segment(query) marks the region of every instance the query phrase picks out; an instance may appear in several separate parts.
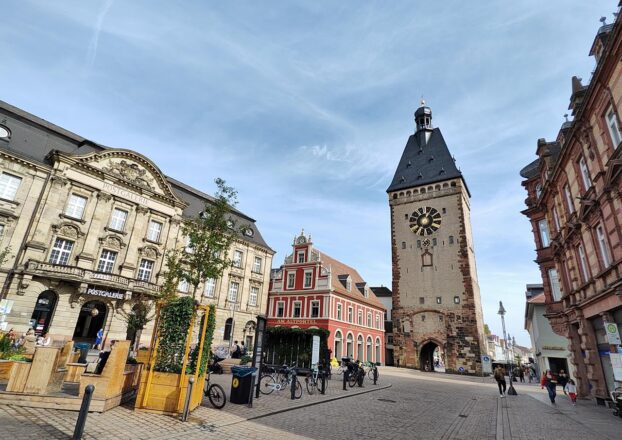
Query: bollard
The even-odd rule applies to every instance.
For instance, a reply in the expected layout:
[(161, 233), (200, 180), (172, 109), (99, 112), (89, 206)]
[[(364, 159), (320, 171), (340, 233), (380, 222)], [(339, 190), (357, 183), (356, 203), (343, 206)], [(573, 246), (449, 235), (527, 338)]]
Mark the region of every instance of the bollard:
[(374, 366), (373, 375), (373, 384), (376, 385), (377, 383), (378, 375), (378, 371), (377, 366)]
[(343, 389), (344, 391), (347, 390), (346, 386), (348, 381), (349, 375), (349, 369), (345, 369), (343, 372)]
[(326, 384), (326, 376), (324, 372), (324, 370), (321, 374), (321, 388), (320, 392), (323, 396), (325, 394)]
[(72, 439), (75, 440), (81, 440), (82, 438), (89, 409), (95, 387), (91, 383), (85, 387), (84, 396), (82, 402), (79, 414), (74, 431)]
[(365, 375), (363, 370), (362, 367), (359, 367), (359, 369), (357, 372), (357, 382), (359, 387), (363, 387), (363, 383)]
[(291, 372), (291, 400), (294, 400), (295, 398), (296, 387), (297, 381), (297, 375), (295, 371), (293, 369)]
[(191, 376), (188, 381), (188, 387), (183, 411), (181, 420), (184, 422), (187, 420), (189, 413), (190, 402), (192, 394), (192, 391), (195, 380), (193, 376)]

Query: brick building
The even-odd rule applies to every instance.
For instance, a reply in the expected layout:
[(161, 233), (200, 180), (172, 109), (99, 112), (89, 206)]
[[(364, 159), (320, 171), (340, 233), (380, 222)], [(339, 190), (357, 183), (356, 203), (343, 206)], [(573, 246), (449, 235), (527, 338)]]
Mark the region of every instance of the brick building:
[(349, 356), (355, 359), (384, 363), (384, 307), (356, 270), (328, 256), (314, 247), (310, 236), (305, 236), (303, 231), (292, 243), (293, 252), (285, 258), (284, 264), (278, 269), (273, 269), (270, 285), (267, 326), (286, 326), (298, 328), (322, 328), (330, 331), (328, 346), (332, 351), (332, 357), (339, 358)]
[(481, 375), (481, 355), (485, 354), (482, 310), (476, 270), (474, 246), (470, 222), (470, 194), (463, 176), (457, 168), (440, 130), (432, 127), (432, 110), (423, 104), (415, 113), (416, 132), (409, 138), (391, 184), (387, 190), (391, 216), (391, 232), (393, 287), (393, 334), (395, 363), (402, 366), (433, 369), (434, 360), (440, 358), (447, 371)]
[[(149, 158), (130, 150), (105, 147), (0, 101), (0, 250), (10, 249), (7, 258), (0, 265), (0, 329), (14, 328), (19, 333), (33, 326), (38, 333), (49, 331), (54, 340), (92, 341), (101, 327), (107, 339), (133, 338), (127, 331), (127, 316), (138, 303), (152, 305), (160, 290), (164, 257), (168, 249), (184, 247), (186, 241), (181, 232), (181, 223), (185, 217), (194, 217), (203, 209), (210, 196), (165, 175)], [(215, 344), (226, 344), (233, 338), (244, 340), (254, 337), (254, 316), (266, 311), (269, 276), (273, 252), (263, 239), (253, 219), (236, 210), (230, 218), (242, 229), (231, 249), (232, 267), (218, 280), (209, 280), (201, 288), (201, 302), (217, 304), (217, 329), (214, 336)], [(153, 322), (142, 333), (142, 344), (148, 344)], [(190, 294), (188, 285), (183, 283), (178, 287), (179, 295)]]
[(622, 179), (621, 113), (622, 87), (622, 25), (618, 18), (614, 24), (604, 24), (598, 31), (590, 51), (597, 64), (588, 85), (578, 78), (573, 76), (570, 103), (573, 119), (562, 124), (555, 141), (538, 140), (536, 150), (537, 159), (520, 171), (528, 196), (525, 202), (528, 208), (521, 212), (530, 219), (535, 241), (537, 258), (543, 280), (545, 313), (555, 333), (568, 338), (572, 365), (575, 372), (580, 395), (606, 399), (613, 388), (622, 384), (622, 364), (616, 335), (622, 324)]

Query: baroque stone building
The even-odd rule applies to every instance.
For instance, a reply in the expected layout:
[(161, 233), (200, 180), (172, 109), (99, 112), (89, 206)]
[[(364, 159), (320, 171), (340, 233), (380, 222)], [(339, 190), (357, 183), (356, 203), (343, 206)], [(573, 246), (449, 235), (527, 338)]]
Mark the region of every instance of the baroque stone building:
[(415, 113), (416, 133), (410, 136), (391, 184), (388, 189), (391, 223), (393, 287), (393, 332), (395, 365), (434, 370), (434, 359), (440, 359), (447, 372), (457, 372), (469, 374), (481, 374), (481, 357), (483, 353), (483, 322), (470, 221), (470, 195), (464, 179), (449, 151), (440, 130), (432, 127), (432, 110), (423, 103)]
[[(168, 249), (185, 247), (186, 241), (181, 232), (182, 218), (197, 216), (211, 197), (167, 176), (147, 157), (130, 150), (107, 148), (0, 101), (0, 250), (9, 249), (9, 254), (0, 266), (1, 299), (0, 310), (0, 328), (23, 332), (31, 326), (38, 333), (48, 332), (56, 340), (93, 341), (98, 330), (102, 328), (107, 339), (133, 339), (135, 335), (127, 331), (127, 317), (139, 302), (152, 306), (160, 290), (165, 253)], [(226, 344), (234, 338), (253, 343), (255, 316), (266, 311), (269, 276), (273, 252), (263, 239), (253, 219), (238, 211), (233, 211), (231, 220), (242, 229), (231, 249), (232, 267), (218, 280), (209, 280), (201, 288), (201, 302), (218, 304), (214, 344)], [(142, 334), (141, 342), (146, 345), (152, 332), (152, 320)], [(178, 286), (179, 295), (189, 294), (187, 284)]]
[(609, 391), (622, 384), (622, 361), (619, 335), (622, 325), (622, 134), (621, 102), (622, 98), (622, 25), (618, 16), (614, 24), (604, 24), (599, 28), (590, 51), (597, 64), (589, 83), (584, 85), (579, 78), (573, 76), (570, 103), (573, 120), (564, 122), (554, 141), (538, 140), (536, 148), (537, 159), (523, 169), (520, 174), (525, 179), (522, 183), (527, 192), (526, 209), (521, 212), (530, 219), (535, 241), (537, 259), (543, 281), (545, 314), (555, 334), (568, 338), (572, 367), (576, 375), (579, 395), (603, 400), (609, 398)]

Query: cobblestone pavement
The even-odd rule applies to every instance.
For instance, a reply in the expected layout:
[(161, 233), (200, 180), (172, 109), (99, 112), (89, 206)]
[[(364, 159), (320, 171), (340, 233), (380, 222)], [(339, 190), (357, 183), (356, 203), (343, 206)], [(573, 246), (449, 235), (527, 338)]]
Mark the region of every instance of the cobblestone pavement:
[[(392, 387), (356, 395), (360, 391), (369, 391), (372, 385), (342, 393), (333, 382), (326, 397), (305, 396), (293, 404), (305, 406), (279, 413), (292, 405), (285, 395), (262, 397), (253, 409), (229, 404), (221, 411), (203, 407), (195, 411), (188, 422), (182, 423), (172, 418), (119, 407), (103, 414), (92, 414), (88, 417), (85, 439), (213, 439), (232, 438), (265, 439), (401, 439), (596, 439), (601, 440), (621, 438), (622, 420), (613, 416), (610, 410), (597, 406), (591, 401), (580, 401), (574, 408), (563, 394), (558, 397), (557, 406), (547, 403), (546, 393), (537, 385), (517, 384), (518, 396), (509, 396), (505, 399), (498, 398), (496, 385), (489, 379), (452, 376), (383, 367), (381, 371), (381, 385), (392, 383)], [(65, 439), (70, 437), (77, 415), (71, 412), (0, 406), (0, 438), (13, 440), (58, 438)], [(231, 379), (222, 375), (216, 381), (225, 383)], [(353, 395), (349, 398), (337, 399), (344, 394)]]

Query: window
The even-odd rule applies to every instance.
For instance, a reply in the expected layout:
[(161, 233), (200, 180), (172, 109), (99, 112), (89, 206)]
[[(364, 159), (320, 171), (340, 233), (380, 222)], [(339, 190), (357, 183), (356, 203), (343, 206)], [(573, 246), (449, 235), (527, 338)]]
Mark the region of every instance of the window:
[(549, 281), (551, 286), (551, 292), (553, 301), (559, 301), (561, 298), (561, 293), (558, 275), (557, 271), (554, 267), (548, 270)]
[(178, 291), (185, 293), (187, 293), (189, 290), (189, 285), (187, 280), (183, 279), (181, 279), (178, 284)]
[[(184, 236), (184, 243), (185, 243), (184, 247), (184, 251), (189, 254), (193, 253), (193, 246), (190, 237), (186, 236), (185, 238)], [(218, 257), (216, 254), (214, 255), (217, 257)]]
[(357, 319), (358, 317), (357, 323), (358, 321), (358, 325), (363, 325), (363, 313), (362, 311), (358, 311), (358, 315)]
[(287, 286), (289, 289), (293, 289), (295, 286), (295, 273), (288, 273), (288, 281)]
[(342, 306), (341, 304), (337, 304), (336, 307), (336, 319), (338, 320), (342, 320)]
[(142, 259), (140, 263), (138, 272), (137, 277), (139, 280), (148, 282), (150, 280), (154, 264), (154, 262), (150, 260), (144, 259)]
[(18, 189), (22, 179), (18, 177), (9, 174), (3, 173), (0, 176), (0, 198), (8, 200), (14, 200)]
[(392, 345), (393, 343), (393, 336), (392, 334), (388, 334), (387, 337), (387, 343), (388, 345)]
[(402, 242), (401, 245), (402, 249), (406, 249), (406, 242)]
[(304, 288), (310, 288), (312, 285), (312, 271), (305, 271), (304, 276)]
[(305, 261), (305, 252), (303, 251), (298, 251), (297, 256), (297, 263), (304, 263)]
[(311, 304), (311, 317), (314, 318), (318, 318), (320, 313), (320, 302), (318, 301), (312, 301)]
[(454, 296), (454, 302), (455, 304), (459, 304), (460, 302), (460, 297), (458, 296)]
[(619, 145), (622, 139), (618, 125), (618, 124), (616, 115), (612, 107), (608, 112), (606, 116), (608, 128), (615, 148)]
[(542, 247), (548, 247), (550, 244), (549, 233), (548, 225), (546, 219), (543, 219), (538, 221), (538, 227), (540, 235), (541, 243)]
[(437, 238), (433, 238), (432, 243), (433, 246), (437, 246)]
[(378, 329), (382, 328), (380, 326), (380, 316), (378, 315), (376, 315), (376, 328)]
[(372, 317), (371, 313), (368, 313), (367, 318), (367, 327), (372, 327)]
[(564, 187), (564, 193), (566, 201), (568, 212), (570, 214), (572, 214), (575, 210), (571, 193), (568, 185), (567, 183)]
[(559, 217), (555, 205), (552, 210), (553, 218), (557, 233), (558, 232), (561, 230), (561, 225)]
[(591, 186), (592, 185), (591, 180), (589, 173), (589, 171), (584, 157), (581, 157), (579, 161), (579, 165), (583, 184), (585, 190), (587, 191)]
[(256, 256), (255, 258), (254, 256), (254, 261), (253, 265), (252, 272), (259, 273), (261, 273), (262, 267), (262, 258)]
[(9, 138), (11, 133), (10, 132), (8, 128), (0, 125), (0, 139), (5, 139)]
[(441, 304), (442, 302), (442, 297), (436, 297), (436, 302), (437, 304)]
[(425, 321), (426, 315), (422, 314), (421, 317), (421, 321)]
[(598, 225), (596, 228), (597, 241), (598, 243), (600, 254), (604, 269), (610, 265), (610, 260), (607, 243), (604, 231), (602, 225)]
[(228, 301), (233, 302), (233, 303), (237, 302), (237, 298), (239, 287), (239, 283), (237, 282), (233, 282), (233, 280), (230, 284), (228, 296)]
[(453, 236), (449, 236), (449, 239), (448, 240), (450, 245), (454, 244), (454, 238)]
[(423, 297), (419, 297), (419, 304), (424, 304), (425, 302), (425, 298)]
[(581, 272), (583, 282), (587, 282), (589, 279), (589, 273), (587, 261), (585, 251), (583, 246), (582, 244), (578, 246), (577, 250)]
[(213, 298), (215, 295), (216, 280), (213, 278), (209, 278), (205, 280), (204, 292), (204, 296), (208, 297), (209, 298)]
[(151, 220), (149, 223), (147, 234), (147, 239), (153, 242), (159, 242), (161, 234), (162, 228), (162, 223), (155, 221)]
[(349, 276), (348, 277), (346, 280), (346, 289), (349, 291), (351, 291), (351, 280)]
[(112, 251), (103, 249), (98, 264), (97, 271), (107, 273), (112, 273), (117, 254), (117, 252)]
[(251, 286), (250, 289), (249, 296), (249, 300), (248, 302), (249, 306), (256, 306), (257, 304), (258, 296), (259, 292), (259, 288), (255, 286)]
[(109, 226), (111, 230), (112, 229), (118, 231), (123, 231), (128, 214), (127, 211), (115, 208), (112, 215)]
[(241, 268), (242, 267), (242, 263), (243, 255), (242, 251), (240, 251), (236, 250), (235, 252), (234, 250), (233, 265), (233, 266), (237, 268)]
[(348, 322), (352, 323), (353, 321), (353, 309), (352, 307), (348, 307)]
[(87, 198), (75, 194), (71, 194), (67, 205), (65, 211), (65, 215), (74, 218), (82, 220), (87, 200)]
[(293, 317), (296, 318), (300, 318), (301, 316), (301, 302), (299, 301), (295, 301), (293, 304)]
[(67, 265), (74, 243), (71, 241), (59, 238), (57, 238), (50, 254), (49, 261), (50, 264)]
[(421, 248), (421, 240), (417, 240), (416, 245), (417, 248)]
[(535, 188), (536, 193), (536, 197), (539, 198), (542, 194), (542, 185), (539, 183), (538, 183)]
[(284, 302), (280, 301), (278, 302), (277, 303), (277, 309), (276, 313), (277, 317), (284, 317)]

